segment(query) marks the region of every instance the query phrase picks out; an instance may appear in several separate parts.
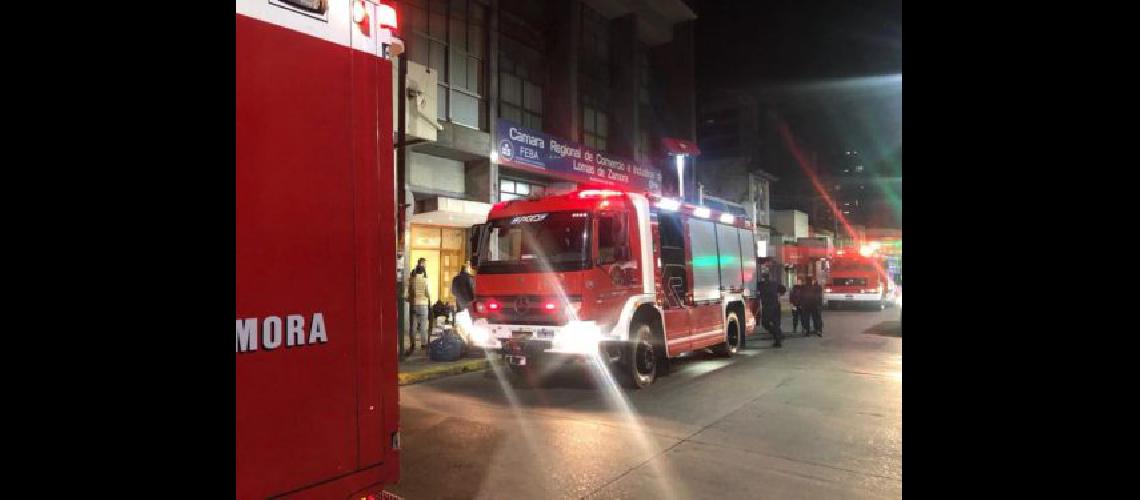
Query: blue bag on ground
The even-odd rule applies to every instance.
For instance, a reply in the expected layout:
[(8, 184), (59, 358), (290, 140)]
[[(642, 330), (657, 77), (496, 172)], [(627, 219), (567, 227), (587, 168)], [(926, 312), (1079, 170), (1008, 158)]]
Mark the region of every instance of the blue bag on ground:
[(463, 355), (466, 347), (464, 342), (460, 336), (451, 330), (445, 330), (441, 336), (429, 342), (428, 349), (429, 358), (433, 361), (454, 361), (460, 359)]

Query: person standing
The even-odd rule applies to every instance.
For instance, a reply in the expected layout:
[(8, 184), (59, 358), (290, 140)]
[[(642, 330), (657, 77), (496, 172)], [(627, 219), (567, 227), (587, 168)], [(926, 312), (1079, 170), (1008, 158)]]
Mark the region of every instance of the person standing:
[(426, 259), (421, 257), (417, 262), (417, 266), (412, 272), (410, 277), (408, 294), (412, 309), (412, 345), (409, 350), (409, 354), (415, 351), (415, 346), (417, 338), (421, 347), (426, 349), (428, 331), (430, 320), (429, 316), (430, 295), (425, 265)]
[[(792, 289), (789, 295), (789, 301), (793, 307), (792, 312), (792, 325), (793, 333), (797, 333), (797, 327), (803, 320), (801, 305), (801, 298), (804, 286), (803, 285), (803, 278), (797, 278), (798, 283), (792, 287)], [(805, 326), (805, 335), (809, 334), (807, 329)]]
[(777, 348), (782, 347), (783, 334), (781, 330), (780, 319), (781, 314), (779, 296), (786, 292), (786, 288), (772, 281), (767, 273), (761, 273), (757, 289), (758, 297), (761, 303), (761, 319), (762, 325), (773, 337), (772, 347)]
[(474, 283), (472, 277), (468, 272), (467, 265), (463, 263), (459, 272), (453, 279), (451, 285), (451, 293), (455, 298), (457, 307), (456, 313), (464, 311), (468, 309), (474, 300)]
[(822, 336), (823, 329), (822, 314), (822, 304), (823, 292), (821, 286), (815, 283), (814, 277), (807, 277), (805, 286), (800, 298), (801, 306), (801, 320), (803, 324), (806, 336), (814, 333), (818, 336)]

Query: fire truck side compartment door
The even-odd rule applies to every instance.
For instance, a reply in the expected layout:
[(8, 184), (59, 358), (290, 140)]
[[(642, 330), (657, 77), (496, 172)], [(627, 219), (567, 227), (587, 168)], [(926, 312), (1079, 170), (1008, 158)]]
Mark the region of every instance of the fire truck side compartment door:
[(692, 218), (688, 219), (688, 230), (691, 249), (691, 264), (693, 279), (692, 288), (694, 301), (714, 300), (720, 297), (719, 255), (717, 245), (714, 223), (710, 221)]

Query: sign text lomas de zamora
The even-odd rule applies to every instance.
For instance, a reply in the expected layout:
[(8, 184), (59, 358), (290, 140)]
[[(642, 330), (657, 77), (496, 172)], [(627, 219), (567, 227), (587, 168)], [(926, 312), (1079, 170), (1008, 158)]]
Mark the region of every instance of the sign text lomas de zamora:
[(499, 119), (496, 124), (496, 150), (499, 164), (521, 169), (548, 173), (572, 181), (606, 185), (633, 191), (660, 193), (661, 174), (658, 169), (639, 165), (632, 161), (623, 159), (587, 148), (583, 145), (563, 140), (535, 130), (522, 127), (512, 122)]

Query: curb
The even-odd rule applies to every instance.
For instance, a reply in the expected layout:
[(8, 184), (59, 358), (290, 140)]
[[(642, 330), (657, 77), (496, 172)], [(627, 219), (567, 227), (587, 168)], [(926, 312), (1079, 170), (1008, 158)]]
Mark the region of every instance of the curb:
[(398, 381), (398, 385), (403, 386), (452, 375), (483, 370), (489, 367), (489, 362), (485, 359), (475, 359), (471, 360), (467, 360), (443, 366), (433, 366), (422, 370), (411, 372), (401, 372), (397, 374)]

